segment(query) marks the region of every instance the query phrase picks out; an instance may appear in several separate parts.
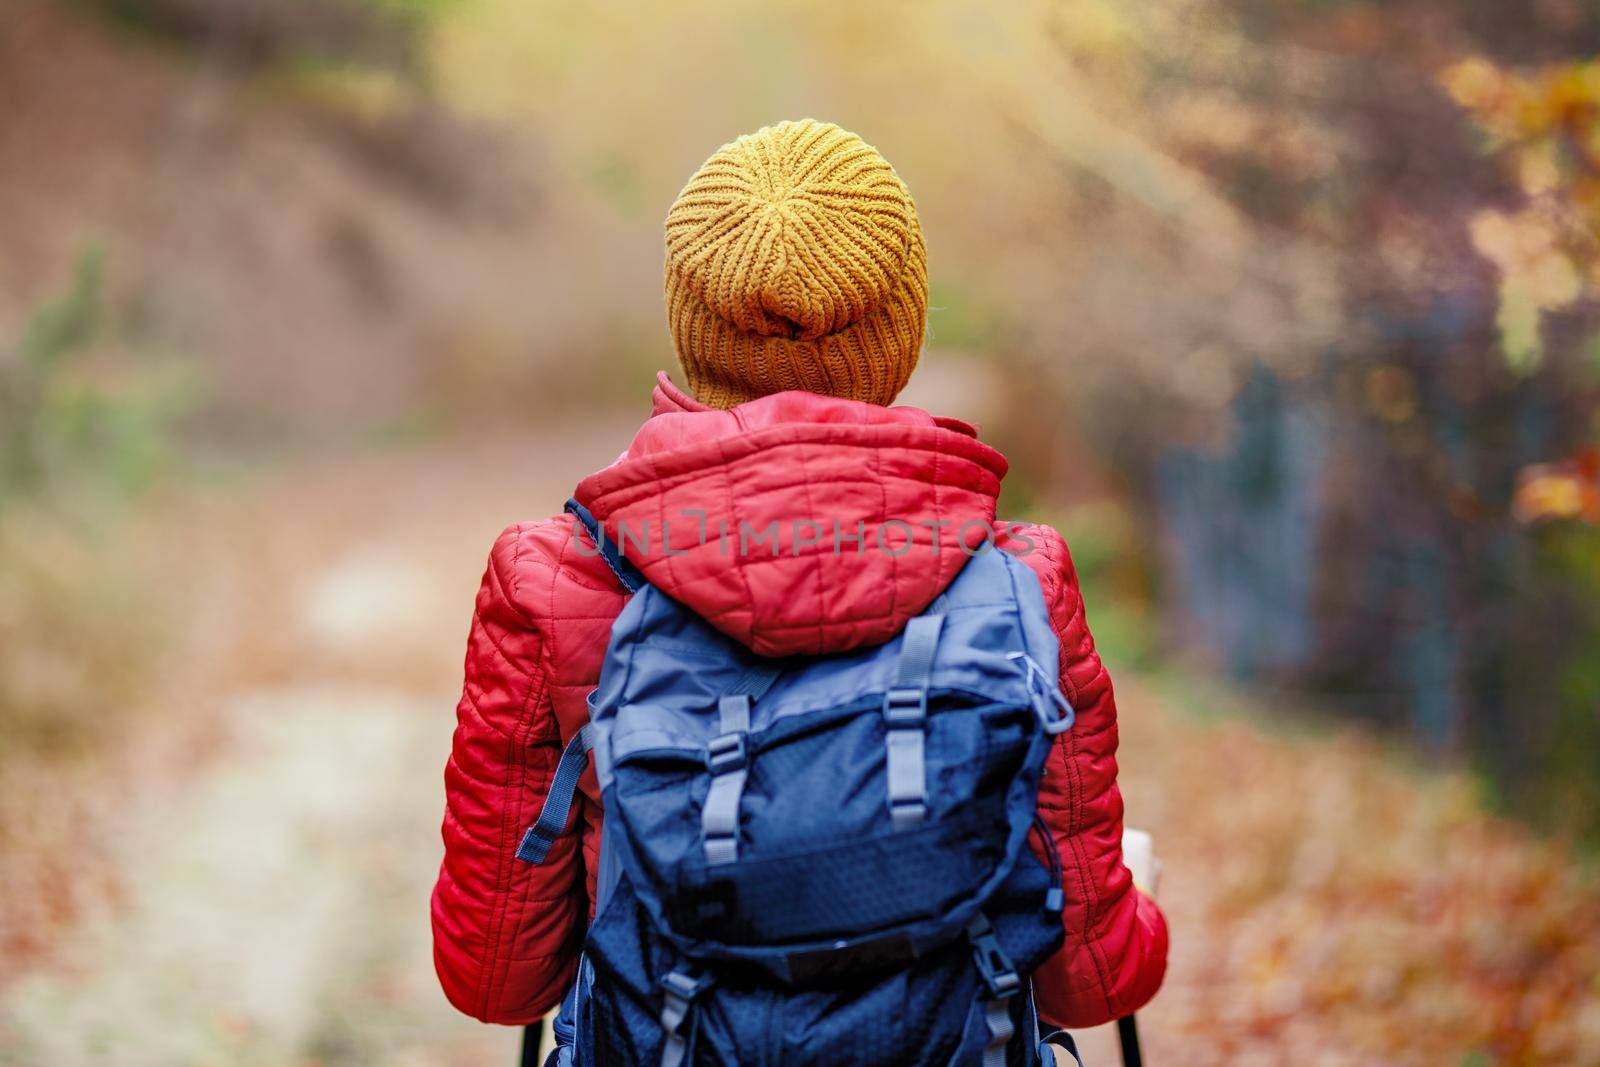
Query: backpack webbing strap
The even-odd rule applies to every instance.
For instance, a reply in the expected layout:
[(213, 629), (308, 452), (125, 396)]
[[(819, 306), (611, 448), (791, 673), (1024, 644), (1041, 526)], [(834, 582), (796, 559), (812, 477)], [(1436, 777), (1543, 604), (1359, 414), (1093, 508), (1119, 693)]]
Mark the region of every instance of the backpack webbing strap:
[(1014, 1028), (1010, 1017), (1009, 998), (996, 998), (988, 1001), (985, 1007), (985, 1021), (990, 1033), (990, 1039), (984, 1050), (982, 1067), (1007, 1067), (1007, 1048), (1014, 1034)]
[(1001, 947), (991, 924), (983, 914), (979, 912), (968, 925), (967, 934), (973, 948), (974, 960), (981, 977), (986, 1000), (984, 1004), (985, 1021), (989, 1031), (989, 1041), (983, 1054), (982, 1067), (1005, 1067), (1007, 1060), (1007, 1047), (1016, 1033), (1010, 1014), (1011, 999), (1022, 989), (1022, 982), (1010, 960)]
[(1039, 1044), (1040, 1058), (1046, 1064), (1052, 1063), (1053, 1055), (1049, 1050), (1053, 1047), (1058, 1047), (1066, 1050), (1078, 1067), (1085, 1067), (1074, 1040), (1066, 1030), (1058, 1029), (1046, 1036)]
[(569, 818), (577, 786), (588, 763), (588, 755), (593, 743), (593, 726), (586, 723), (569, 741), (562, 753), (538, 818), (526, 831), (516, 853), (518, 859), (534, 865), (542, 863), (555, 840), (563, 833)]
[(679, 966), (666, 974), (661, 981), (662, 1005), (658, 1019), (665, 1036), (660, 1067), (680, 1067), (685, 1061), (688, 1049), (688, 1042), (683, 1030), (694, 1001), (711, 984), (708, 979)]
[(920, 824), (926, 813), (926, 777), (924, 751), (928, 690), (938, 642), (944, 619), (943, 615), (923, 615), (910, 620), (905, 627), (893, 682), (884, 699), (883, 708), (886, 730), (886, 767), (889, 807), (895, 828), (902, 829)]
[[(573, 498), (566, 503), (565, 510), (574, 515), (587, 534), (590, 542), (609, 568), (629, 593), (636, 592), (647, 583), (641, 572), (624, 557), (617, 543), (607, 538), (603, 527), (587, 508)], [(595, 555), (580, 547), (580, 551), (588, 555)]]
[(760, 663), (749, 668), (719, 700), (719, 732), (708, 744), (707, 763), (712, 779), (702, 810), (703, 854), (708, 865), (733, 863), (738, 857), (739, 810), (748, 774), (747, 736), (750, 726), (750, 706), (768, 691), (782, 670), (775, 663)]

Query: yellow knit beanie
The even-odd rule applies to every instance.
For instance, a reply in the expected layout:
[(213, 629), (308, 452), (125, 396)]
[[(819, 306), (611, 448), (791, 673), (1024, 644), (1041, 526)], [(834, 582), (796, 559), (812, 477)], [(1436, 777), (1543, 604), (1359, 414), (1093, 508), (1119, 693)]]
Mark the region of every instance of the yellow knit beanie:
[(727, 408), (764, 394), (796, 389), (887, 405), (893, 401), (915, 367), (923, 338), (927, 304), (926, 253), (912, 196), (887, 161), (856, 135), (831, 124), (809, 119), (767, 126), (720, 148), (692, 177), (666, 215), (665, 291), (671, 333), (691, 390), (705, 404)]

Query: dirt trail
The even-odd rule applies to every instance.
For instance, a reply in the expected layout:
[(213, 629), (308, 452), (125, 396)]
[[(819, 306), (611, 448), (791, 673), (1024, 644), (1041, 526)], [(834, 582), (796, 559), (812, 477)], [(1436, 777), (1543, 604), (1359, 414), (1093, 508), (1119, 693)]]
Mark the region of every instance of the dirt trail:
[(309, 686), (256, 691), (228, 702), (234, 752), (180, 795), (134, 815), (126, 832), (127, 907), (119, 914), (102, 916), (80, 932), (60, 970), (27, 979), (12, 991), (5, 1008), (18, 1043), (11, 1057), (19, 1064), (129, 1065), (355, 1063), (415, 1064), (512, 1062), (509, 1039), (462, 1022), (434, 995), (422, 899), (436, 850), (426, 848), (421, 828), (437, 818), (436, 778), (449, 693), (430, 698), (398, 690)]
[(503, 524), (556, 511), (576, 476), (605, 462), (625, 436), (622, 422), (596, 431), (567, 426), (547, 437), (408, 452), (284, 475), (216, 536), (250, 555), (248, 580), (229, 578), (246, 625), (253, 673), (262, 677), (207, 708), (221, 741), (209, 764), (175, 782), (152, 782), (134, 792), (82, 861), (117, 868), (119, 892), (60, 938), (55, 959), (0, 991), (0, 1063), (22, 1067), (125, 1067), (496, 1064), (513, 1062), (517, 1034), (468, 1021), (443, 1002), (432, 972), (426, 902), (440, 855), (441, 771), (450, 741), (466, 621), (488, 546)]
[[(425, 908), (440, 850), (437, 827), (466, 618), (487, 546), (504, 523), (554, 512), (577, 476), (615, 455), (632, 420), (618, 418), (466, 447), (431, 446), (284, 477), (263, 492), (239, 545), (254, 578), (238, 598), (265, 668), (209, 706), (223, 739), (208, 765), (134, 795), (81, 861), (120, 870), (122, 893), (61, 938), (58, 958), (0, 991), (0, 1063), (12, 1067), (326, 1067), (512, 1064), (516, 1034), (458, 1017), (436, 991)], [(1559, 851), (1478, 814), (1463, 781), (1412, 771), (1355, 734), (1290, 736), (1255, 717), (1209, 716), (1233, 698), (1186, 685), (1182, 691), (1122, 674), (1123, 779), (1131, 820), (1155, 832), (1168, 867), (1163, 888), (1175, 944), (1168, 986), (1142, 1019), (1151, 1064), (1600, 1064), (1598, 905)], [(1109, 1032), (1084, 1035), (1090, 1065), (1118, 1063)]]

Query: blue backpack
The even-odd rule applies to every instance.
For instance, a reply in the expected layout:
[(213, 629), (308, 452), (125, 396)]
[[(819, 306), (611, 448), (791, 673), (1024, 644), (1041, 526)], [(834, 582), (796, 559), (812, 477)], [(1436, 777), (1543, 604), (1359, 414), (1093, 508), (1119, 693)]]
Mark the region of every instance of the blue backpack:
[[(758, 657), (652, 586), (617, 551), (585, 508), (567, 504), (632, 597), (614, 625), (587, 724), (566, 746), (541, 815), (522, 840), (518, 859), (539, 864), (567, 824), (576, 785), (593, 748), (605, 812), (595, 914), (576, 979), (555, 1022), (555, 1064), (594, 1067), (921, 1065), (1032, 1067), (1070, 1037), (1040, 1033), (1027, 976), (1063, 942), (1060, 860), (1035, 810), (1039, 780), (1052, 737), (1071, 727), (1074, 713), (1057, 685), (1058, 648), (1035, 575), (1007, 553), (987, 547), (970, 558), (951, 585), (887, 644), (840, 654), (775, 660)], [(1036, 829), (1050, 863), (1039, 863), (1027, 841)]]

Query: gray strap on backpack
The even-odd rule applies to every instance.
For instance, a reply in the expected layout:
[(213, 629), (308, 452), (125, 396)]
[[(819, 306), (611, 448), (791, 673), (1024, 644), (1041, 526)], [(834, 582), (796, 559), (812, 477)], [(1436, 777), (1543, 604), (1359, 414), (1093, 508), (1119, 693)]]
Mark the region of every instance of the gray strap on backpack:
[(735, 862), (738, 857), (739, 810), (748, 774), (747, 738), (750, 726), (750, 706), (768, 691), (783, 669), (775, 663), (762, 663), (748, 669), (718, 702), (719, 732), (708, 744), (707, 765), (712, 777), (702, 811), (703, 851), (708, 866)]
[(919, 824), (925, 816), (927, 795), (924, 750), (928, 691), (944, 615), (923, 615), (910, 620), (905, 627), (893, 683), (884, 698), (883, 709), (886, 731), (886, 768), (889, 806), (895, 829), (904, 829)]
[(661, 981), (662, 1005), (658, 1019), (665, 1036), (660, 1067), (680, 1067), (685, 1061), (689, 1044), (683, 1030), (694, 1001), (709, 984), (708, 980), (680, 966), (665, 975)]
[(985, 1008), (985, 1020), (989, 1030), (990, 1039), (985, 1048), (982, 1061), (982, 1067), (1005, 1067), (1007, 1060), (1007, 1048), (1014, 1034), (1014, 1029), (1010, 1015), (1009, 998), (997, 998), (987, 1001)]
[(989, 1041), (983, 1053), (982, 1067), (1005, 1067), (1007, 1060), (1007, 1048), (1016, 1033), (1009, 1011), (1012, 999), (1022, 989), (1022, 981), (1008, 957), (1001, 947), (992, 926), (987, 918), (979, 912), (968, 926), (967, 934), (973, 949), (974, 961), (980, 973), (983, 987), (985, 1021), (989, 1032)]

